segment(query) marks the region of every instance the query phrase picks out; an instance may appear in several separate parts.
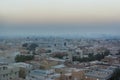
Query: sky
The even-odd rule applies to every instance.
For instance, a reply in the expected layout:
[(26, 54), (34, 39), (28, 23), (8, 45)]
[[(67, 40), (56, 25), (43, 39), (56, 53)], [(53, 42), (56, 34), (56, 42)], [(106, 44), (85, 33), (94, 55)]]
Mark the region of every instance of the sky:
[(0, 0), (0, 36), (10, 36), (29, 35), (62, 35), (66, 34), (75, 35), (97, 34), (103, 34), (116, 35), (120, 35), (120, 4), (120, 0)]

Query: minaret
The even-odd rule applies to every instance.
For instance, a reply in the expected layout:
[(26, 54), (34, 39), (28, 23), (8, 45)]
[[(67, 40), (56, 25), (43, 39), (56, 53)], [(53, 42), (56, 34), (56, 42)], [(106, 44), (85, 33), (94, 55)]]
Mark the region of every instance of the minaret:
[(72, 53), (73, 55), (73, 51), (74, 50), (70, 49), (68, 54), (69, 60), (72, 64), (73, 60), (73, 56)]

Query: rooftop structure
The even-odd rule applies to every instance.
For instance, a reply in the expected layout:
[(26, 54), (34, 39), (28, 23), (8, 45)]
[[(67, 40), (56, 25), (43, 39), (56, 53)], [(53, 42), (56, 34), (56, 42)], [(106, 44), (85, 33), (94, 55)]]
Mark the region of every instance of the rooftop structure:
[(98, 69), (94, 70), (90, 70), (89, 72), (85, 73), (86, 78), (90, 78), (88, 77), (92, 78), (96, 78), (98, 80), (108, 80), (110, 77), (111, 79), (111, 77), (113, 73), (113, 71), (112, 70), (104, 69)]

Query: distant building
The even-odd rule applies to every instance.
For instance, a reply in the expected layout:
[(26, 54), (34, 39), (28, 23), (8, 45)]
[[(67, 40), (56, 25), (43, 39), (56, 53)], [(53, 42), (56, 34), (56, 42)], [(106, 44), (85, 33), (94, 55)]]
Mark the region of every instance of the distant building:
[[(71, 53), (73, 57), (82, 58), (84, 57), (83, 52), (84, 51), (79, 48), (72, 50)], [(71, 55), (68, 56), (71, 57)]]
[(106, 62), (110, 64), (120, 64), (120, 55), (109, 55), (105, 57), (102, 61)]

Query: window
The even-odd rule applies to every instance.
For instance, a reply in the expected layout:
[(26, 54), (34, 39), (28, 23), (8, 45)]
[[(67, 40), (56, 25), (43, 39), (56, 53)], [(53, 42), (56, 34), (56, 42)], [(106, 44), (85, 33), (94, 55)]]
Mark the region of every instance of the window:
[(5, 68), (7, 67), (3, 67), (3, 70), (7, 69)]
[(78, 55), (81, 53), (77, 52), (77, 56)]
[(18, 72), (15, 72), (15, 76), (17, 73)]
[(3, 77), (5, 77), (5, 74), (3, 74)]
[(69, 79), (72, 79), (72, 76), (69, 76)]
[(5, 75), (8, 76), (8, 74)]

